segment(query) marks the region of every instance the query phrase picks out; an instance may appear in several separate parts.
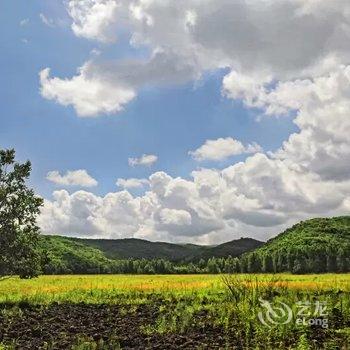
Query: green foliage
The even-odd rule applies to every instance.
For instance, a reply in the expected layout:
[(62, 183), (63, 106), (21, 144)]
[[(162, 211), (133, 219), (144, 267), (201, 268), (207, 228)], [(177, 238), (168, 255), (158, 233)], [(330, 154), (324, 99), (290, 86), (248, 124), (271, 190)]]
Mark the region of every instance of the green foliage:
[(306, 334), (302, 334), (299, 340), (299, 341), (298, 345), (296, 349), (299, 350), (311, 350), (311, 348), (308, 341), (307, 336)]
[(324, 218), (318, 218), (300, 222), (269, 241), (264, 245), (253, 252), (243, 255), (240, 260), (242, 272), (291, 272), (296, 274), (311, 273), (338, 272), (346, 272), (350, 271), (350, 216), (342, 216), (344, 217)]
[(243, 238), (213, 247), (207, 246), (185, 245), (151, 242), (135, 239), (107, 240), (80, 239), (56, 236), (41, 236), (40, 245), (43, 251), (43, 272), (49, 274), (86, 273), (84, 274), (105, 273), (156, 274), (233, 273), (263, 273), (291, 272), (295, 274), (333, 272), (346, 272), (350, 270), (350, 217), (339, 217), (328, 219), (312, 219), (295, 225), (263, 245), (258, 241)]
[(113, 261), (106, 258), (102, 252), (94, 248), (64, 237), (52, 236), (40, 236), (40, 245), (42, 252), (42, 267), (44, 274), (58, 274), (81, 273), (93, 274), (100, 273), (110, 273)]
[(5, 276), (14, 274), (18, 274), (23, 278), (29, 278), (35, 276), (39, 273), (40, 265), (40, 258), (37, 250), (38, 234), (39, 230), (36, 224), (36, 218), (39, 213), (42, 203), (42, 199), (34, 195), (34, 191), (30, 189), (25, 185), (31, 171), (31, 163), (28, 161), (22, 164), (15, 161), (15, 150), (0, 150), (0, 276)]
[[(234, 254), (251, 250), (253, 246), (261, 245), (261, 242), (248, 239), (242, 239), (214, 247), (187, 245), (180, 245), (147, 241), (135, 239), (107, 240), (78, 239), (69, 237), (53, 236), (40, 236), (40, 245), (42, 252), (42, 267), (44, 274), (86, 274), (109, 273), (152, 274), (182, 274), (234, 272), (239, 272), (239, 260), (228, 254), (223, 258), (218, 257), (214, 254), (222, 255), (224, 251), (229, 253), (228, 246), (237, 247), (231, 249)], [(203, 256), (203, 252), (211, 258), (206, 259), (198, 257)], [(224, 246), (222, 251), (220, 246)]]
[(170, 261), (180, 261), (195, 255), (200, 251), (201, 247), (194, 245), (183, 245), (161, 242), (151, 242), (146, 240), (130, 238), (126, 239), (86, 239), (72, 238), (72, 240), (97, 249), (104, 253), (105, 256), (110, 259), (152, 259), (157, 258), (166, 259)]
[(207, 259), (214, 257), (219, 258), (227, 258), (228, 256), (237, 257), (245, 253), (253, 250), (263, 245), (263, 242), (250, 238), (239, 238), (241, 239), (231, 241), (215, 246), (202, 249), (202, 251), (200, 254), (200, 258)]
[(187, 262), (197, 262), (201, 259), (207, 260), (213, 257), (226, 257), (230, 256), (235, 257), (252, 250), (262, 245), (262, 242), (249, 238), (243, 238), (224, 243), (216, 246), (205, 246), (190, 244), (175, 244), (163, 242), (151, 242), (146, 240), (130, 238), (131, 239), (91, 239), (69, 238), (69, 240), (95, 248), (101, 251), (107, 258), (116, 260), (121, 259), (145, 259), (149, 260), (154, 259), (163, 259), (178, 263), (182, 261)]

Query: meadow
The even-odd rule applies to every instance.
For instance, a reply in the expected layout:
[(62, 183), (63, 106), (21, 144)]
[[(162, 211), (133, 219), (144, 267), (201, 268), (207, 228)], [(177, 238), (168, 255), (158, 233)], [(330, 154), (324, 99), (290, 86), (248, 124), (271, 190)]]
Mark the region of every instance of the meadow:
[(43, 276), (30, 280), (10, 278), (0, 282), (0, 344), (6, 349), (176, 349), (348, 349), (350, 342), (350, 274), (297, 275), (285, 274), (263, 274), (253, 275), (238, 274), (234, 275), (85, 275)]

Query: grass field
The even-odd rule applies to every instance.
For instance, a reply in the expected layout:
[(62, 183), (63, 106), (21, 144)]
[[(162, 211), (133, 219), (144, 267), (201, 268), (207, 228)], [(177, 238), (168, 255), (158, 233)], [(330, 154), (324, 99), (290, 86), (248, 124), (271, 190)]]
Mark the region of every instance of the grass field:
[(0, 301), (1, 305), (0, 326), (0, 341), (10, 349), (40, 348), (47, 349), (131, 349), (135, 348), (186, 349), (348, 349), (350, 342), (350, 274), (300, 275), (264, 275), (223, 276), (217, 275), (122, 275), (44, 276), (32, 280), (8, 279), (0, 282)]

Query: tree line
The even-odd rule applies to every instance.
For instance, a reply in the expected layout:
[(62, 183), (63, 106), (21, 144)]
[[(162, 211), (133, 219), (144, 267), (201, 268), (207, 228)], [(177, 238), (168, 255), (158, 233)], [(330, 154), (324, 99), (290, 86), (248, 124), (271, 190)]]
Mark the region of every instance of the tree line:
[(43, 263), (43, 274), (157, 274), (200, 274), (239, 273), (269, 273), (290, 272), (295, 274), (314, 273), (339, 273), (350, 272), (350, 252), (340, 247), (336, 253), (328, 255), (324, 254), (310, 256), (306, 254), (298, 253), (294, 254), (281, 251), (271, 255), (266, 255), (255, 253), (249, 253), (241, 257), (211, 258), (206, 260), (202, 259), (197, 262), (183, 263), (177, 263), (162, 259), (137, 259), (107, 260), (104, 262), (96, 262), (89, 260), (82, 260), (71, 257), (64, 261), (59, 259), (48, 260)]

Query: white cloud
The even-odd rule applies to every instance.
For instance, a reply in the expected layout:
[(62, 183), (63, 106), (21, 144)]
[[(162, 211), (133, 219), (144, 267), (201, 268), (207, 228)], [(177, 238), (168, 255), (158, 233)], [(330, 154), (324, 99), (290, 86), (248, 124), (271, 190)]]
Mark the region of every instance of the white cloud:
[(215, 210), (209, 202), (205, 204), (200, 202), (199, 194), (193, 182), (180, 179), (174, 179), (164, 173), (155, 173), (150, 178), (151, 190), (139, 197), (134, 197), (129, 193), (125, 191), (110, 193), (103, 197), (97, 196), (89, 192), (81, 191), (70, 194), (64, 190), (54, 192), (52, 200), (46, 200), (39, 221), (42, 230), (46, 233), (57, 233), (82, 236), (119, 237), (139, 237), (151, 239), (168, 239), (173, 241), (187, 239), (200, 236), (209, 232), (223, 228), (223, 223), (221, 219), (216, 217)]
[(190, 213), (184, 210), (180, 210), (174, 209), (165, 208), (160, 211), (160, 219), (163, 224), (168, 225), (190, 225), (191, 223), (191, 217)]
[(78, 74), (69, 79), (62, 79), (55, 77), (49, 78), (50, 69), (46, 68), (40, 72), (41, 93), (44, 98), (54, 100), (65, 106), (72, 105), (75, 109), (78, 115), (83, 116), (95, 117), (101, 115), (115, 113), (122, 111), (124, 106), (130, 102), (136, 97), (138, 89), (145, 86), (154, 85), (180, 84), (192, 79), (199, 77), (199, 74), (191, 62), (182, 62), (178, 58), (178, 54), (174, 52), (166, 52), (162, 50), (154, 50), (150, 59), (129, 60), (103, 63), (98, 64), (93, 60), (86, 62), (83, 66), (78, 69)]
[[(94, 40), (110, 43), (114, 41), (119, 32), (129, 30), (131, 37), (131, 44), (135, 46), (146, 46), (151, 53), (149, 59), (137, 61), (129, 59), (112, 63), (93, 63), (88, 70), (95, 73), (95, 79), (120, 93), (120, 82), (133, 90), (134, 94), (145, 85), (177, 84), (198, 79), (204, 71), (225, 67), (229, 67), (239, 80), (236, 87), (231, 89), (231, 96), (236, 96), (243, 90), (251, 89), (260, 90), (261, 83), (272, 83), (278, 80), (301, 78), (316, 74), (322, 74), (343, 62), (348, 62), (350, 57), (350, 48), (345, 44), (350, 38), (349, 24), (350, 14), (350, 3), (345, 0), (334, 0), (331, 7), (328, 1), (301, 1), (288, 0), (280, 2), (253, 0), (232, 1), (224, 0), (214, 1), (180, 0), (175, 2), (168, 0), (136, 1), (98, 0), (69, 0), (68, 11), (72, 19), (72, 29), (76, 35)], [(96, 102), (95, 114), (110, 113)]]
[(300, 79), (284, 82), (279, 82), (273, 89), (262, 85), (258, 90), (246, 88), (242, 94), (238, 94), (232, 78), (237, 75), (229, 75), (224, 82), (225, 89), (232, 98), (241, 98), (250, 107), (260, 108), (268, 115), (288, 114), (294, 111), (296, 117), (294, 121), (301, 131), (293, 134), (283, 144), (280, 150), (272, 154), (273, 158), (285, 159), (301, 166), (304, 170), (313, 172), (325, 179), (344, 179), (349, 178), (350, 170), (350, 144), (347, 136), (350, 131), (350, 124), (348, 116), (350, 112), (350, 66), (343, 65), (324, 75), (306, 79)]
[(99, 113), (111, 113), (121, 111), (124, 105), (132, 100), (135, 96), (135, 92), (131, 89), (122, 85), (118, 88), (114, 85), (112, 86), (106, 82), (87, 74), (89, 63), (79, 69), (79, 74), (70, 80), (57, 78), (50, 78), (50, 70), (47, 68), (40, 72), (41, 91), (41, 95), (47, 99), (54, 100), (65, 106), (72, 105), (75, 109), (78, 115), (82, 117), (92, 117)]
[(137, 158), (128, 158), (128, 164), (133, 167), (136, 166), (152, 166), (158, 159), (159, 158), (155, 155), (149, 154), (143, 154), (141, 157)]
[(116, 185), (118, 186), (126, 189), (131, 188), (131, 189), (136, 188), (145, 187), (143, 186), (148, 185), (149, 181), (146, 179), (128, 178), (129, 179), (118, 178)]
[[(115, 90), (120, 96), (120, 82), (132, 89), (135, 95), (140, 88), (150, 85), (179, 84), (197, 79), (206, 71), (224, 67), (230, 68), (239, 80), (235, 88), (231, 88), (231, 96), (236, 96), (246, 88), (260, 90), (261, 83), (273, 83), (277, 80), (295, 79), (323, 73), (350, 59), (350, 48), (345, 44), (350, 38), (349, 24), (350, 14), (350, 3), (345, 0), (337, 0), (330, 6), (328, 1), (301, 1), (288, 0), (280, 2), (253, 0), (232, 1), (226, 0), (213, 1), (181, 0), (175, 2), (170, 0), (134, 1), (100, 0), (69, 0), (67, 9), (72, 19), (72, 30), (77, 36), (112, 44), (120, 32), (127, 30), (131, 36), (131, 45), (148, 47), (150, 54), (149, 58), (141, 60), (129, 59), (106, 63), (101, 61), (90, 64), (86, 72), (94, 74), (95, 79)], [(94, 114), (110, 113), (95, 101), (96, 106)], [(113, 109), (114, 113), (122, 109)], [(128, 99), (124, 104), (132, 100)]]
[(150, 190), (141, 196), (133, 196), (124, 190), (101, 197), (82, 190), (71, 194), (63, 190), (54, 192), (53, 200), (46, 200), (40, 219), (43, 232), (96, 237), (137, 237), (154, 240), (160, 239), (181, 242), (185, 241), (214, 243), (219, 236), (221, 240), (233, 239), (245, 235), (252, 235), (261, 239), (266, 238), (298, 220), (312, 216), (342, 214), (347, 210), (350, 191), (349, 181), (346, 185), (329, 181), (325, 181), (315, 174), (306, 173), (299, 167), (285, 161), (272, 159), (262, 154), (257, 154), (250, 157), (244, 162), (239, 163), (220, 171), (205, 169), (195, 171), (192, 175), (194, 180), (187, 180), (180, 178), (173, 178), (162, 172), (155, 173), (149, 178)]
[[(52, 201), (46, 201), (41, 218), (41, 224), (45, 232), (101, 236), (129, 236), (177, 241), (215, 242), (251, 234), (260, 238), (266, 238), (299, 220), (314, 216), (324, 216), (348, 213), (350, 193), (350, 67), (348, 63), (350, 59), (350, 3), (346, 0), (297, 0), (275, 1), (247, 0), (236, 1), (190, 0), (138, 0), (127, 2), (86, 0), (80, 5), (85, 8), (77, 15), (71, 14), (77, 35), (106, 42), (115, 39), (121, 26), (130, 32), (132, 46), (142, 45), (150, 51), (150, 57), (140, 60), (129, 59), (104, 62), (100, 59), (86, 63), (72, 79), (50, 78), (48, 69), (41, 72), (42, 95), (64, 105), (72, 105), (80, 115), (90, 116), (118, 112), (137, 96), (137, 91), (143, 87), (179, 84), (198, 79), (204, 72), (224, 67), (230, 71), (223, 80), (222, 92), (226, 98), (243, 101), (246, 108), (253, 108), (267, 117), (291, 115), (298, 129), (276, 150), (264, 155), (256, 144), (245, 145), (234, 139), (209, 140), (191, 154), (197, 160), (221, 160), (238, 153), (255, 153), (245, 160), (221, 170), (203, 168), (192, 173), (193, 179), (174, 178), (163, 172), (153, 173), (149, 179), (150, 189), (141, 196), (133, 196), (126, 191), (111, 193), (104, 198), (82, 191), (70, 194), (64, 191), (56, 192)], [(131, 165), (153, 164), (156, 159), (145, 156), (128, 160)], [(117, 7), (112, 19), (103, 11), (93, 10), (97, 4), (104, 9), (108, 6)], [(107, 19), (101, 26), (95, 17)], [(71, 6), (78, 6), (78, 1), (70, 1)]]
[(28, 18), (24, 18), (26, 19), (22, 19), (19, 23), (21, 27), (28, 25), (30, 21), (29, 20)]
[(46, 178), (50, 181), (58, 185), (73, 186), (90, 187), (97, 186), (98, 182), (92, 177), (88, 174), (86, 170), (80, 169), (81, 170), (67, 171), (66, 174), (62, 175), (57, 171), (51, 171), (48, 173)]
[(341, 187), (331, 182), (322, 181), (320, 177), (315, 174), (304, 172), (302, 168), (296, 164), (290, 163), (286, 161), (271, 159), (261, 153), (248, 158), (245, 162), (238, 163), (223, 170), (222, 174), (224, 178), (228, 190), (222, 199), (225, 217), (235, 217), (237, 214), (241, 220), (249, 220), (248, 214), (265, 215), (267, 221), (269, 216), (273, 218), (276, 214), (281, 219), (286, 221), (289, 215), (300, 215), (300, 213), (319, 214), (326, 213), (341, 206), (341, 205), (347, 194), (341, 192)]
[(49, 18), (42, 13), (40, 13), (39, 16), (42, 22), (43, 23), (47, 26), (53, 28), (55, 27), (55, 23), (53, 19)]
[(115, 25), (117, 24), (118, 8), (119, 6), (117, 1), (111, 0), (87, 0), (83, 1), (79, 0), (71, 0), (68, 4), (68, 11), (73, 20), (72, 29), (77, 36), (108, 43), (116, 40), (116, 34)]
[(137, 199), (133, 199), (131, 195), (125, 191), (107, 194), (105, 197), (98, 197), (91, 193), (83, 191), (79, 191), (71, 194), (64, 190), (53, 192), (53, 201), (45, 201), (45, 202), (39, 222), (44, 232), (53, 233), (67, 233), (82, 236), (93, 236), (97, 235), (107, 237), (112, 236), (116, 238), (126, 236), (132, 235), (141, 223), (139, 217), (139, 204)]
[(202, 161), (211, 160), (216, 161), (223, 160), (232, 156), (235, 155), (254, 153), (261, 152), (262, 150), (261, 146), (255, 143), (244, 146), (241, 142), (230, 137), (225, 138), (221, 138), (214, 140), (208, 140), (200, 147), (194, 151), (190, 151), (189, 154), (197, 161)]

